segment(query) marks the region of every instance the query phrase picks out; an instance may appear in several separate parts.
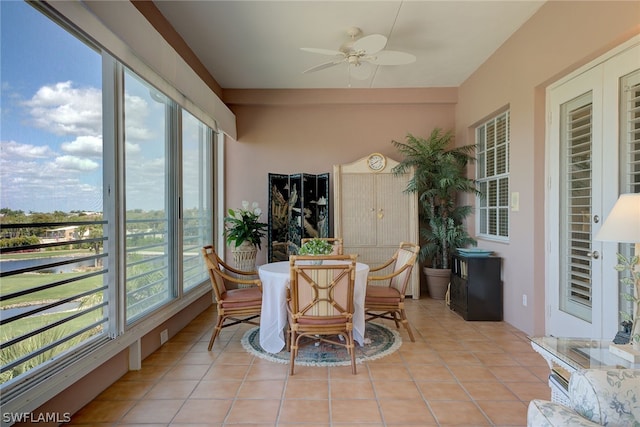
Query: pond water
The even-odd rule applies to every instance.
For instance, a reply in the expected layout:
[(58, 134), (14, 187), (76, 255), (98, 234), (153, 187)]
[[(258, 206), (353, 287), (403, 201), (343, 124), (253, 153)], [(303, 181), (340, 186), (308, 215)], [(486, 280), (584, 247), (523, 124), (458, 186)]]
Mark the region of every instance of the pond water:
[[(40, 307), (46, 306), (48, 304), (36, 304), (27, 306), (4, 309), (0, 310), (0, 318), (4, 319), (18, 315)], [(43, 311), (35, 314), (34, 316), (71, 310), (77, 309), (80, 303), (78, 302), (69, 302)]]
[[(57, 257), (53, 257), (13, 260), (0, 260), (0, 272), (7, 272), (29, 268), (36, 268), (47, 264), (74, 260), (77, 257), (69, 256), (61, 256)], [(88, 260), (44, 269), (36, 271), (39, 273), (50, 273), (55, 274), (72, 272), (79, 267), (90, 267), (94, 265), (94, 260)], [(35, 304), (33, 305), (3, 309), (0, 310), (0, 318), (7, 318), (27, 312), (34, 309), (48, 305), (46, 304)], [(69, 302), (43, 311), (36, 314), (34, 316), (43, 314), (59, 312), (76, 309), (80, 302)]]
[[(0, 260), (0, 272), (6, 272), (24, 269), (27, 268), (36, 268), (51, 263), (61, 262), (73, 260), (78, 257), (66, 256), (61, 256), (59, 257), (36, 258), (32, 259), (8, 260)], [(38, 270), (39, 273), (68, 273), (79, 267), (90, 267), (94, 265), (94, 260), (88, 260), (84, 261)]]

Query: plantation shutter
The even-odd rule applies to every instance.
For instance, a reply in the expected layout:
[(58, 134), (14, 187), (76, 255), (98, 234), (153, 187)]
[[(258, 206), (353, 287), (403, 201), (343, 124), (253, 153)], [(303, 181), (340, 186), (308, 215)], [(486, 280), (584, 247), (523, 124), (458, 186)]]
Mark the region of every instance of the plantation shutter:
[(622, 82), (622, 95), (623, 103), (622, 122), (623, 154), (624, 158), (621, 166), (623, 175), (622, 179), (624, 192), (629, 193), (636, 193), (640, 192), (640, 69), (624, 78)]
[(509, 226), (509, 126), (509, 111), (494, 118), (478, 128), (476, 133), (477, 155), (477, 161), (476, 178), (478, 182), (478, 188), (484, 197), (478, 199), (479, 228), (480, 234), (507, 238)]
[(497, 191), (498, 221), (496, 231), (497, 236), (508, 236), (509, 217), (508, 213), (509, 205), (509, 187), (508, 182), (509, 164), (508, 141), (509, 141), (508, 116), (504, 115), (497, 118), (496, 125), (496, 145), (495, 149), (496, 153), (496, 164), (495, 166), (497, 178)]
[(592, 133), (592, 94), (589, 92), (562, 105), (561, 110), (561, 148), (564, 152), (562, 170), (564, 186), (561, 190), (561, 209), (562, 233), (564, 237), (560, 255), (564, 260), (561, 264), (565, 298), (561, 298), (561, 309), (585, 320), (590, 320), (592, 301), (592, 282), (591, 278), (592, 266), (591, 249), (592, 213), (592, 150), (593, 146)]

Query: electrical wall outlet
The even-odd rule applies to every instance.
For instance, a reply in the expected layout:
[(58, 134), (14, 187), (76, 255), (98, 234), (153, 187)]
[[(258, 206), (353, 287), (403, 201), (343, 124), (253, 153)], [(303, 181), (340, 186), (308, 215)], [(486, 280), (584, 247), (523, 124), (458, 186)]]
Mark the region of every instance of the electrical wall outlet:
[(168, 340), (168, 329), (164, 329), (166, 330), (161, 331), (160, 336), (160, 343), (161, 345), (167, 342)]
[(527, 296), (528, 295), (524, 294), (522, 296), (522, 305), (526, 307), (527, 305)]

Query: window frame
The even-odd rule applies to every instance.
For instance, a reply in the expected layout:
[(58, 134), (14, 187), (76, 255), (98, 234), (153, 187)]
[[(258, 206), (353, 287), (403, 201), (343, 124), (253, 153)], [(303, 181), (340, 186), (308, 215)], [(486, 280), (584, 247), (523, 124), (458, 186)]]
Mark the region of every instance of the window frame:
[[(476, 223), (477, 237), (488, 240), (503, 242), (509, 242), (510, 211), (510, 110), (506, 109), (494, 115), (477, 125), (474, 130), (477, 154), (475, 176), (477, 185), (483, 195), (476, 197)], [(498, 133), (494, 131), (493, 153), (487, 149), (487, 126), (492, 125), (497, 129), (497, 122), (502, 119), (506, 120), (505, 141), (497, 141)], [(491, 201), (486, 189), (493, 185), (495, 186), (495, 203), (490, 205)], [(496, 232), (489, 232), (489, 224), (492, 211), (494, 211), (496, 224), (495, 228)], [(493, 159), (493, 169), (494, 173), (488, 174), (488, 156)], [(504, 151), (498, 160), (496, 147), (504, 144)], [(497, 173), (499, 162), (504, 161), (504, 172)], [(500, 233), (501, 228), (505, 229), (505, 234)]]
[[(47, 4), (28, 3), (69, 34), (85, 43), (87, 47), (100, 52), (102, 57), (103, 157), (103, 205), (104, 241), (105, 265), (108, 271), (106, 280), (108, 287), (104, 292), (108, 302), (108, 325), (99, 339), (89, 340), (62, 354), (54, 360), (40, 365), (1, 385), (3, 412), (21, 413), (33, 410), (128, 347), (131, 348), (130, 366), (135, 366), (140, 363), (139, 339), (211, 291), (206, 273), (201, 282), (185, 290), (182, 285), (182, 245), (175, 245), (170, 254), (172, 272), (169, 285), (175, 297), (153, 310), (133, 319), (127, 319), (125, 312), (125, 272), (126, 258), (123, 252), (125, 231), (124, 220), (126, 201), (124, 189), (125, 181), (124, 171), (123, 76), (124, 64), (109, 53), (97, 42), (85, 34)], [(209, 217), (209, 236), (213, 240), (220, 221), (217, 214), (221, 195), (220, 176), (223, 163), (218, 157), (222, 150), (222, 135), (209, 126), (216, 121), (207, 115), (202, 122), (203, 111), (194, 106), (188, 98), (180, 98), (181, 102), (173, 101), (177, 107), (170, 146), (177, 147), (168, 161), (176, 168), (171, 180), (170, 193), (166, 196), (172, 198), (172, 224), (169, 229), (178, 243), (182, 243), (182, 166), (180, 152), (182, 148), (182, 136), (179, 116), (183, 110), (194, 116), (206, 129), (206, 139), (205, 144), (209, 144), (206, 175)], [(145, 77), (151, 70), (142, 64), (142, 75), (134, 67), (126, 66), (139, 78), (149, 83)], [(154, 74), (155, 79), (162, 78)]]

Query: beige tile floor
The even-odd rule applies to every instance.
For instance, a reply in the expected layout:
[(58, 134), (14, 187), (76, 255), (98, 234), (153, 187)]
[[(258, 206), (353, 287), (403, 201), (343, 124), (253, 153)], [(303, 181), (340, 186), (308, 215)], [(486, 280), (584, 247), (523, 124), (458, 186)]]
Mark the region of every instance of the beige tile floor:
[(314, 367), (296, 366), (295, 376), (288, 375), (288, 365), (272, 363), (248, 354), (241, 348), (240, 339), (249, 326), (241, 325), (224, 329), (211, 352), (206, 351), (215, 315), (213, 307), (200, 315), (184, 329), (144, 361), (141, 370), (128, 373), (72, 417), (71, 425), (198, 427), (203, 426), (357, 426), (525, 426), (527, 402), (535, 398), (550, 398), (547, 382), (548, 368), (542, 357), (533, 351), (524, 333), (503, 322), (466, 322), (440, 301), (425, 298), (408, 301), (408, 315), (417, 337), (413, 344), (402, 330), (403, 344), (398, 351), (384, 358), (358, 365), (358, 375), (352, 375), (349, 367)]

